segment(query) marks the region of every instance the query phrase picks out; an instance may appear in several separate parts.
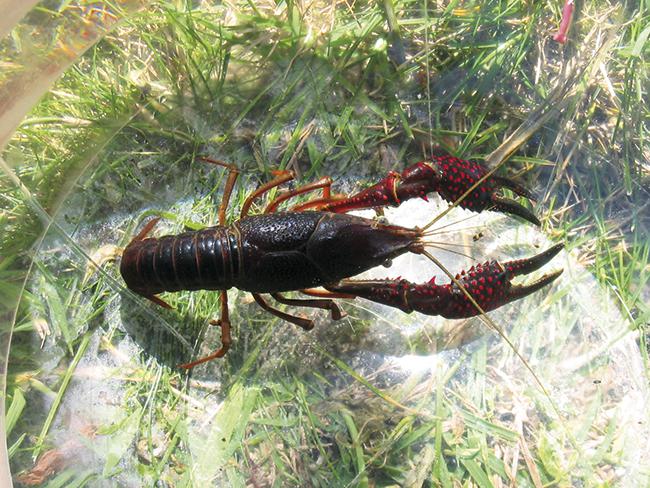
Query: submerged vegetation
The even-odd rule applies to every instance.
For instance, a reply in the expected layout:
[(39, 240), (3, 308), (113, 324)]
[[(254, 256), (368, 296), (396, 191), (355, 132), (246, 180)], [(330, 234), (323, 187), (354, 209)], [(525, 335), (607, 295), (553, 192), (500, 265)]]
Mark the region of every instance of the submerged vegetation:
[[(14, 324), (7, 379), (7, 441), (16, 483), (49, 486), (301, 486), (610, 486), (649, 478), (650, 461), (638, 441), (648, 427), (647, 413), (635, 410), (648, 401), (649, 241), (648, 50), (650, 6), (644, 2), (579, 4), (565, 46), (554, 41), (562, 5), (540, 2), (234, 2), (223, 4), (159, 0), (128, 14), (115, 5), (92, 11), (67, 1), (59, 12), (40, 5), (0, 45), (9, 78), (33, 31), (56, 16), (112, 15), (122, 19), (70, 67), (23, 121), (1, 156), (24, 186), (1, 174), (0, 296), (2, 316)], [(234, 345), (227, 357), (185, 374), (174, 365), (218, 345), (219, 332), (206, 324), (219, 310), (212, 292), (166, 295), (175, 312), (160, 311), (125, 292), (112, 258), (151, 214), (163, 216), (160, 233), (199, 228), (215, 221), (225, 174), (196, 160), (206, 154), (237, 164), (243, 174), (230, 203), (233, 219), (248, 192), (280, 169), (292, 169), (303, 182), (329, 174), (343, 192), (421, 159), (439, 148), (486, 162), (527, 182), (539, 198), (535, 210), (547, 235), (574, 250), (561, 286), (496, 314), (497, 321), (548, 389), (542, 392), (510, 347), (476, 320), (449, 323), (391, 312), (358, 302), (343, 303), (349, 317), (335, 324), (323, 316), (309, 335), (266, 314), (235, 291), (231, 295)], [(496, 253), (526, 254), (544, 238), (510, 224), (452, 211), (440, 224), (442, 237), (469, 247), (442, 246), (484, 260)], [(66, 48), (64, 32), (54, 32), (48, 42)], [(416, 210), (392, 214), (405, 219)]]

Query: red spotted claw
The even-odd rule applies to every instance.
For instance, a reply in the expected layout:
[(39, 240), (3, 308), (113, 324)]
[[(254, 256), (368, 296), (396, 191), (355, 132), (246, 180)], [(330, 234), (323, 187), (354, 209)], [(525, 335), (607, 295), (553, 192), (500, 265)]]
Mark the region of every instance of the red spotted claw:
[[(351, 196), (327, 201), (317, 206), (319, 210), (341, 213), (353, 210), (383, 206), (399, 206), (403, 201), (418, 197), (426, 199), (429, 193), (436, 192), (446, 201), (453, 202), (458, 200), (478, 181), (489, 172), (479, 162), (460, 159), (450, 155), (437, 155), (428, 160), (419, 162), (405, 169), (402, 173), (390, 172), (386, 177), (376, 184)], [(506, 188), (523, 197), (533, 200), (533, 195), (519, 183), (511, 179), (497, 176), (490, 176), (472, 190), (458, 205), (463, 208), (478, 212), (486, 210), (494, 210), (518, 216), (535, 225), (540, 225), (540, 221), (530, 210), (513, 200), (500, 195), (500, 190)]]
[[(415, 284), (403, 279), (388, 280), (343, 280), (326, 288), (332, 292), (349, 294), (397, 308), (407, 313), (415, 311), (428, 315), (439, 315), (449, 319), (466, 318), (481, 314), (479, 310), (455, 282), (437, 285), (434, 278), (425, 284)], [(560, 270), (550, 273), (530, 285), (515, 285), (510, 281), (516, 276), (528, 274), (542, 267), (563, 249), (563, 244), (558, 244), (531, 258), (509, 261), (502, 264), (494, 260), (472, 266), (468, 271), (464, 271), (456, 276), (456, 281), (460, 283), (476, 302), (483, 311), (487, 312), (533, 293), (554, 281), (563, 272)]]

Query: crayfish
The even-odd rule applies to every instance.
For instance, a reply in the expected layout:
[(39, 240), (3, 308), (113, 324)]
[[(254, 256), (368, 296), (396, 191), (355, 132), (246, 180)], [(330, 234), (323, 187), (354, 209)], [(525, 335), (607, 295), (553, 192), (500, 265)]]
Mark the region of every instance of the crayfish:
[[(147, 237), (159, 219), (150, 220), (124, 250), (120, 270), (127, 287), (136, 293), (164, 307), (170, 307), (157, 294), (185, 290), (216, 290), (220, 292), (220, 319), (213, 322), (221, 327), (223, 345), (211, 355), (180, 366), (187, 369), (225, 355), (231, 344), (227, 290), (232, 287), (251, 292), (256, 302), (267, 311), (306, 330), (313, 328), (313, 320), (292, 315), (272, 307), (261, 294), (268, 294), (280, 304), (329, 310), (334, 321), (345, 315), (333, 299), (359, 297), (397, 308), (407, 313), (416, 312), (450, 318), (465, 318), (487, 312), (537, 291), (557, 278), (562, 270), (546, 275), (531, 285), (512, 285), (511, 278), (537, 270), (551, 260), (563, 247), (559, 244), (531, 258), (502, 263), (491, 261), (475, 265), (446, 284), (436, 284), (435, 279), (419, 285), (403, 279), (353, 280), (349, 278), (406, 253), (429, 255), (426, 249), (427, 228), (408, 228), (347, 214), (354, 210), (400, 205), (403, 201), (436, 192), (444, 199), (476, 212), (491, 210), (512, 214), (536, 225), (540, 222), (526, 207), (499, 194), (504, 187), (523, 197), (532, 198), (528, 190), (512, 179), (489, 175), (481, 164), (447, 155), (439, 155), (412, 165), (401, 173), (391, 172), (377, 184), (348, 197), (332, 195), (330, 177), (282, 192), (258, 215), (248, 215), (252, 204), (270, 190), (292, 179), (293, 175), (287, 171), (278, 172), (275, 179), (263, 185), (248, 196), (242, 207), (239, 220), (226, 224), (226, 209), (239, 172), (234, 165), (203, 157), (206, 162), (227, 168), (229, 172), (218, 214), (219, 225), (201, 230), (155, 238)], [(321, 190), (319, 196), (281, 212), (276, 211), (280, 205), (298, 195)], [(282, 292), (298, 291), (313, 298), (304, 299), (286, 298)]]

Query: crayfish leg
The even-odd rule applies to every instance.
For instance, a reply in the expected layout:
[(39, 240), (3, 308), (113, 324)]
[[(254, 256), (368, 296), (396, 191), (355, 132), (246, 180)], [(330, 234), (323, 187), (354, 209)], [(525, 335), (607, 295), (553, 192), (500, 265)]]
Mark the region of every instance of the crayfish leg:
[(207, 157), (201, 157), (200, 160), (212, 164), (224, 167), (229, 170), (228, 177), (224, 189), (223, 194), (218, 212), (219, 225), (224, 226), (226, 225), (226, 212), (232, 191), (239, 174), (237, 167), (233, 164)]
[[(281, 203), (286, 201), (298, 195), (322, 189), (322, 198), (326, 198), (329, 199), (331, 195), (331, 189), (332, 179), (329, 177), (324, 177), (315, 182), (301, 186), (292, 190), (284, 192), (274, 199), (265, 209), (264, 213), (273, 213)], [(290, 210), (294, 212), (294, 209)]]
[(280, 303), (287, 305), (321, 309), (330, 311), (332, 320), (339, 320), (347, 315), (333, 300), (329, 299), (289, 299), (278, 293), (274, 293), (270, 295)]
[(231, 326), (229, 318), (227, 295), (227, 291), (222, 291), (220, 295), (221, 307), (221, 316), (219, 320), (213, 320), (209, 323), (212, 325), (219, 325), (221, 328), (221, 340), (222, 344), (221, 348), (209, 355), (191, 362), (178, 365), (179, 368), (189, 370), (200, 364), (225, 356), (229, 349), (232, 342), (231, 335)]
[(353, 299), (357, 297), (352, 294), (341, 293), (333, 292), (326, 290), (318, 288), (299, 289), (299, 291), (304, 294), (310, 296), (322, 298), (336, 298)]
[(268, 312), (286, 321), (297, 325), (303, 329), (307, 331), (311, 330), (314, 326), (314, 322), (312, 320), (304, 318), (291, 315), (283, 312), (272, 307), (257, 293), (252, 293), (253, 297), (260, 307), (261, 307)]
[(292, 172), (284, 170), (279, 172), (273, 180), (264, 184), (248, 196), (244, 202), (241, 209), (240, 218), (242, 218), (248, 215), (250, 208), (255, 200), (272, 189), (279, 186), (284, 183), (293, 180), (294, 176)]
[(146, 298), (150, 300), (152, 302), (164, 308), (168, 309), (172, 309), (171, 305), (170, 305), (158, 297), (154, 295), (150, 295), (152, 296), (146, 296)]
[(132, 239), (130, 244), (145, 239), (147, 235), (151, 232), (160, 219), (160, 217), (156, 217), (148, 222), (138, 234)]

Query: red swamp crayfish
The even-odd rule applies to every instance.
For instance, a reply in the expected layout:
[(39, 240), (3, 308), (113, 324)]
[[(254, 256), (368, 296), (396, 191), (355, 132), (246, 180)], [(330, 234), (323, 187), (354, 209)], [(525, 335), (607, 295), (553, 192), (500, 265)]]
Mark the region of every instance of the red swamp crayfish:
[[(535, 271), (551, 260), (563, 247), (560, 243), (531, 258), (505, 262), (489, 261), (462, 272), (446, 284), (435, 284), (435, 277), (427, 283), (416, 284), (403, 279), (353, 280), (349, 278), (406, 253), (422, 254), (435, 261), (426, 249), (427, 227), (410, 229), (344, 213), (353, 210), (400, 205), (403, 201), (436, 192), (444, 199), (472, 211), (494, 210), (515, 215), (536, 225), (541, 224), (532, 212), (515, 201), (499, 195), (503, 187), (529, 199), (531, 195), (522, 185), (508, 178), (489, 175), (481, 164), (447, 155), (439, 155), (412, 165), (401, 173), (391, 172), (378, 183), (349, 197), (331, 195), (331, 177), (278, 194), (259, 215), (248, 215), (253, 202), (273, 188), (293, 179), (291, 171), (280, 171), (275, 178), (250, 194), (243, 204), (239, 220), (227, 225), (226, 210), (239, 172), (234, 165), (208, 158), (202, 160), (229, 169), (218, 215), (219, 225), (201, 230), (154, 238), (147, 237), (159, 219), (150, 220), (125, 248), (120, 265), (121, 275), (130, 290), (166, 308), (171, 308), (156, 294), (184, 290), (220, 290), (220, 319), (212, 323), (221, 327), (223, 346), (210, 355), (180, 366), (187, 369), (225, 355), (231, 344), (227, 291), (231, 287), (250, 292), (259, 305), (272, 314), (307, 330), (314, 327), (313, 321), (275, 309), (260, 295), (268, 294), (282, 304), (328, 310), (335, 321), (345, 315), (333, 299), (359, 297), (397, 308), (407, 313), (415, 312), (452, 318), (465, 318), (481, 314), (533, 293), (555, 280), (563, 271), (553, 272), (528, 285), (512, 285), (511, 278)], [(321, 195), (277, 213), (279, 205), (298, 195), (319, 190)], [(315, 298), (305, 299), (286, 298), (281, 292), (298, 291)]]

